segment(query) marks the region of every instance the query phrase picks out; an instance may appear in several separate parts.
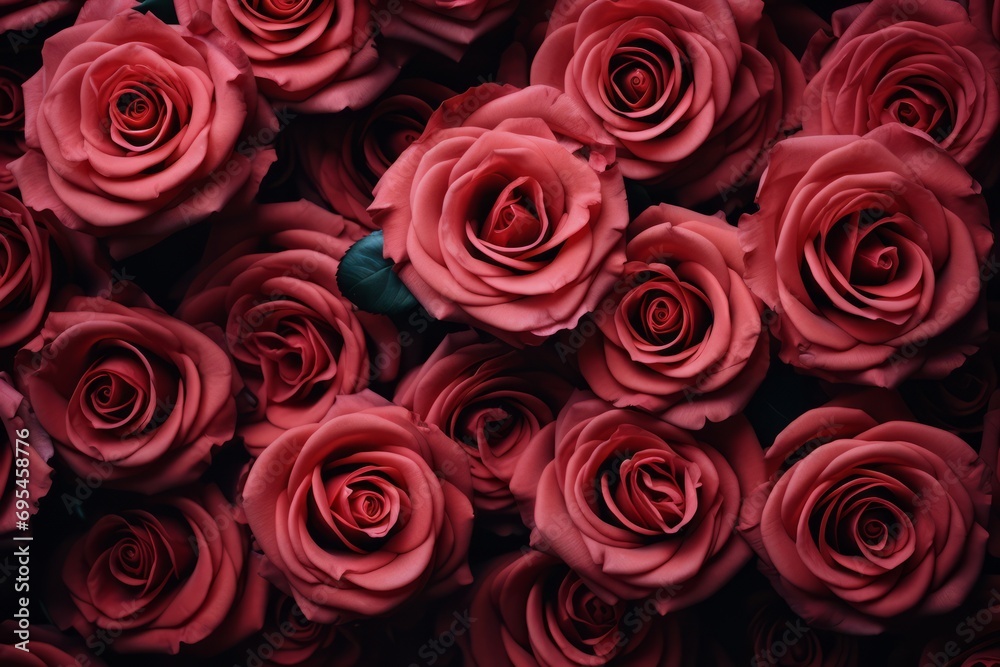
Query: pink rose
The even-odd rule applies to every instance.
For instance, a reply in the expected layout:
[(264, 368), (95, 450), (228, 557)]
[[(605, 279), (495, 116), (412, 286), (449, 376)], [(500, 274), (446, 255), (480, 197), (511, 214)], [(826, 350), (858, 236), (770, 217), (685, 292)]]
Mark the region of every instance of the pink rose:
[(100, 631), (115, 638), (110, 647), (115, 653), (190, 653), (212, 655), (231, 647), (262, 627), (269, 586), (259, 574), (261, 558), (250, 551), (250, 538), (244, 526), (232, 520), (227, 502), (215, 486), (206, 486), (174, 495), (154, 497), (142, 505), (102, 516), (81, 536), (72, 541), (59, 566), (63, 590), (55, 589), (46, 603), (58, 625), (65, 629), (72, 627), (86, 637)]
[(749, 547), (734, 531), (741, 499), (765, 480), (762, 450), (748, 422), (740, 418), (706, 428), (695, 436), (645, 413), (615, 408), (585, 392), (577, 392), (553, 423), (542, 429), (523, 454), (511, 487), (523, 507), (527, 525), (533, 525), (532, 546), (562, 557), (605, 602), (641, 599), (665, 589), (670, 593), (656, 599), (656, 610), (662, 615), (703, 600), (721, 588), (752, 557)]
[(804, 82), (800, 67), (789, 51), (779, 42), (769, 19), (762, 15), (763, 1), (732, 3), (722, 0), (560, 0), (554, 9), (546, 37), (531, 67), (531, 83), (556, 86), (575, 99), (614, 137), (625, 177), (670, 186), (678, 203), (689, 205), (710, 199), (756, 178), (763, 166), (762, 152), (795, 124), (792, 115), (800, 103)]
[(375, 44), (378, 28), (371, 3), (364, 0), (302, 0), (287, 3), (255, 2), (248, 0), (175, 0), (174, 5), (181, 25), (192, 26), (209, 23), (238, 45), (247, 55), (261, 90), (267, 97), (293, 109), (309, 113), (340, 111), (347, 108), (358, 109), (368, 105), (394, 80), (404, 59), (397, 53)]
[[(37, 210), (50, 209), (69, 227), (107, 239), (116, 257), (133, 253), (233, 202), (251, 198), (275, 155), (266, 145), (276, 133), (272, 111), (258, 96), (246, 57), (230, 42), (163, 23), (153, 15), (128, 10), (112, 19), (88, 21), (63, 30), (46, 41), (42, 69), (24, 84), (27, 154), (11, 164), (27, 205)], [(206, 32), (210, 27), (203, 22), (190, 28)]]
[(28, 520), (20, 518), (37, 512), (39, 500), (48, 493), (52, 485), (51, 475), (52, 470), (47, 463), (53, 455), (53, 446), (47, 433), (43, 430), (30, 406), (23, 396), (11, 385), (9, 375), (0, 372), (0, 419), (3, 429), (0, 433), (0, 440), (6, 440), (0, 446), (0, 527), (0, 535), (16, 531), (19, 522)]
[(901, 9), (898, 0), (876, 0), (868, 4), (840, 10), (832, 16), (833, 38), (822, 31), (814, 37), (803, 60), (807, 74), (811, 77), (804, 97), (818, 107), (803, 115), (803, 129), (806, 134), (862, 134), (884, 124), (900, 123), (923, 132), (963, 165), (974, 165), (988, 148), (1000, 122), (1000, 47), (990, 35), (977, 29), (959, 2), (914, 2)]
[(64, 311), (49, 313), (40, 334), (17, 353), (19, 383), (36, 411), (39, 421), (55, 442), (58, 457), (81, 477), (96, 475), (108, 487), (153, 494), (194, 481), (209, 465), (213, 449), (229, 440), (234, 433), (236, 411), (232, 393), (232, 366), (225, 352), (204, 333), (151, 307), (127, 307), (104, 299), (76, 297), (70, 300)]
[(940, 429), (913, 422), (897, 396), (877, 389), (830, 402), (797, 418), (779, 434), (765, 456), (771, 479), (746, 499), (739, 527), (761, 559), (760, 567), (794, 611), (812, 626), (856, 634), (877, 634), (912, 617), (945, 613), (961, 604), (979, 576), (985, 553), (990, 496), (986, 467), (973, 450), (957, 436)]
[(519, 4), (518, 0), (378, 0), (373, 15), (383, 35), (387, 38), (425, 47), (457, 61), (461, 59), (470, 44), (487, 33), (498, 28), (512, 15)]
[(768, 366), (768, 339), (761, 323), (761, 305), (743, 282), (743, 260), (735, 229), (722, 219), (707, 216), (663, 203), (648, 209), (630, 224), (624, 278), (606, 298), (595, 320), (599, 331), (585, 339), (579, 354), (580, 369), (594, 393), (618, 406), (637, 406), (681, 427), (699, 429), (707, 421), (720, 422), (743, 409), (763, 379)]
[(444, 100), (454, 96), (454, 91), (427, 79), (399, 80), (378, 100), (363, 111), (326, 116), (309, 116), (292, 125), (290, 132), (300, 159), (303, 181), (302, 185), (309, 198), (369, 228), (374, 229), (368, 209), (373, 200), (372, 191), (378, 181), (409, 145), (421, 135), (429, 118)]
[(17, 622), (13, 620), (5, 620), (0, 626), (0, 660), (5, 667), (105, 667), (104, 661), (94, 656), (84, 645), (84, 641), (61, 633), (52, 627), (32, 624), (29, 630), (30, 635), (27, 652), (15, 646), (21, 639), (14, 633), (17, 629)]
[(580, 577), (558, 559), (540, 552), (528, 551), (522, 554), (506, 556), (493, 561), (478, 579), (472, 594), (470, 615), (478, 620), (470, 625), (470, 640), (463, 646), (466, 663), (469, 667), (581, 667), (598, 665), (640, 667), (680, 667), (693, 663), (694, 653), (689, 629), (678, 615), (659, 616), (650, 600), (638, 603), (608, 603)]
[(322, 420), (338, 395), (361, 391), (374, 381), (394, 378), (399, 358), (380, 352), (396, 339), (396, 329), (387, 317), (360, 312), (340, 293), (335, 281), (340, 259), (351, 243), (357, 226), (306, 201), (258, 205), (237, 231), (222, 231), (211, 242), (206, 256), (212, 261), (195, 279), (176, 315), (194, 325), (214, 324), (225, 332), (223, 344), (232, 357), (240, 379), (250, 393), (249, 407), (240, 418), (238, 433), (254, 455), (289, 428)]
[(8, 163), (23, 155), (26, 149), (24, 138), (24, 101), (21, 87), (25, 78), (16, 70), (6, 67), (0, 66), (0, 192), (16, 189), (16, 183), (13, 176), (7, 167)]
[(424, 364), (412, 371), (398, 386), (394, 402), (413, 411), (428, 423), (436, 426), (461, 445), (468, 456), (473, 476), (474, 507), (488, 517), (501, 518), (518, 512), (509, 486), (515, 467), (539, 430), (553, 421), (573, 390), (572, 385), (560, 375), (560, 369), (532, 351), (517, 351), (499, 342), (483, 342), (473, 331), (448, 335)]
[(770, 330), (781, 343), (781, 360), (829, 381), (894, 386), (910, 375), (939, 378), (961, 365), (980, 343), (986, 329), (985, 310), (981, 308), (981, 280), (991, 269), (982, 266), (992, 245), (987, 210), (978, 185), (959, 164), (916, 131), (895, 123), (877, 128), (863, 137), (844, 136), (794, 137), (775, 145), (757, 197), (759, 212), (740, 219), (740, 242), (745, 251), (746, 283), (775, 313)]
[(535, 344), (557, 331), (572, 327), (616, 281), (623, 261), (623, 231), (628, 221), (624, 186), (609, 139), (570, 98), (547, 86), (531, 86), (522, 90), (487, 83), (448, 100), (429, 120), (423, 134), (389, 169), (377, 185), (371, 211), (374, 224), (385, 231), (385, 256), (395, 261), (404, 283), (433, 317), (469, 323), (518, 344)]
[(307, 619), (321, 623), (342, 622), (354, 617), (382, 615), (421, 595), (442, 595), (472, 581), (466, 560), (472, 526), (471, 481), (467, 461), (459, 446), (435, 428), (421, 423), (412, 413), (368, 392), (338, 398), (325, 422), (292, 428), (265, 448), (252, 467), (244, 491), (244, 506), (249, 524), (268, 561), (266, 575), (285, 592), (293, 596)]

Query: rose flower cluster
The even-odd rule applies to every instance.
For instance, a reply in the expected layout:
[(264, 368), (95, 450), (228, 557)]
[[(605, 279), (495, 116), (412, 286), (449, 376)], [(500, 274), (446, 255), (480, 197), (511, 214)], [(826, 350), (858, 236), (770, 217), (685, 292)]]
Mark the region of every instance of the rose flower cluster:
[(1000, 291), (992, 221), (1000, 219), (1000, 0), (568, 0), (0, 0), (0, 665), (24, 667), (598, 667), (975, 667), (1000, 664)]

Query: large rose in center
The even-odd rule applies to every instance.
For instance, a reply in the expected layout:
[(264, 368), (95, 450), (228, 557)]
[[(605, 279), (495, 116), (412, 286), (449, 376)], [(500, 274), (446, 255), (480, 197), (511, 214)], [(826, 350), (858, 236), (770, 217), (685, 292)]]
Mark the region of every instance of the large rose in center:
[(391, 167), (377, 185), (371, 210), (374, 223), (385, 230), (385, 254), (397, 263), (402, 280), (431, 314), (438, 318), (467, 322), (513, 342), (531, 344), (561, 329), (572, 327), (612, 285), (623, 265), (623, 232), (628, 220), (623, 179), (615, 163), (610, 140), (570, 98), (549, 87), (532, 86), (522, 90), (487, 83), (446, 102), (430, 119), (422, 136)]

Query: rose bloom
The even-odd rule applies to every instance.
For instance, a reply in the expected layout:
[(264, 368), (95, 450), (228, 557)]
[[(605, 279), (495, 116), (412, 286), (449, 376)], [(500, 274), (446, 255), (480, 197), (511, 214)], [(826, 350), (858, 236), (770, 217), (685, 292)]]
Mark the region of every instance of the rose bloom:
[(950, 156), (926, 140), (919, 132), (891, 123), (862, 136), (791, 137), (774, 147), (756, 199), (760, 210), (739, 220), (740, 242), (745, 251), (746, 283), (775, 313), (771, 331), (781, 342), (780, 359), (826, 380), (893, 387), (909, 376), (943, 378), (976, 350), (986, 331), (985, 311), (981, 306), (981, 269), (992, 243), (986, 206), (976, 182)]
[(798, 62), (777, 38), (770, 20), (762, 15), (763, 1), (732, 3), (723, 0), (560, 0), (555, 6), (545, 39), (531, 65), (531, 83), (556, 86), (577, 100), (615, 139), (624, 176), (670, 187), (675, 201), (687, 205), (705, 201), (755, 179), (764, 165), (763, 152), (795, 125), (794, 115), (800, 106), (804, 79)]
[(519, 0), (378, 0), (373, 15), (384, 37), (428, 49), (457, 61), (461, 59), (471, 43), (502, 25), (518, 9)]
[[(40, 426), (31, 407), (22, 395), (13, 387), (7, 374), (0, 372), (0, 422), (2, 426), (0, 449), (0, 535), (17, 530), (19, 509), (18, 499), (28, 500), (28, 511), (31, 515), (37, 512), (39, 500), (49, 492), (52, 482), (50, 477), (52, 470), (47, 463), (53, 455), (53, 446), (48, 435)], [(17, 460), (26, 461), (27, 465), (18, 465)]]
[(19, 71), (6, 67), (0, 66), (0, 192), (13, 190), (17, 187), (13, 176), (7, 167), (8, 163), (24, 154), (26, 147), (24, 140), (24, 101), (21, 87), (25, 79)]
[(573, 327), (618, 278), (623, 262), (623, 231), (629, 220), (623, 183), (608, 136), (590, 121), (572, 99), (547, 86), (531, 86), (522, 90), (486, 83), (449, 100), (432, 116), (420, 138), (391, 166), (377, 185), (371, 210), (373, 223), (385, 231), (385, 255), (396, 262), (401, 280), (435, 318), (469, 323), (516, 344), (536, 344), (557, 331)]
[(304, 117), (289, 128), (302, 172), (300, 186), (308, 198), (374, 230), (368, 209), (373, 200), (372, 191), (378, 181), (409, 145), (421, 135), (429, 118), (444, 100), (454, 96), (455, 92), (442, 85), (423, 79), (408, 79), (395, 82), (380, 99), (362, 111)]
[(915, 2), (901, 10), (898, 0), (876, 0), (866, 5), (839, 10), (832, 18), (833, 37), (821, 31), (813, 39), (802, 62), (810, 79), (804, 98), (818, 108), (802, 115), (805, 134), (863, 134), (886, 123), (900, 123), (923, 132), (963, 165), (973, 165), (984, 154), (1000, 122), (1000, 47), (990, 35), (974, 27), (965, 9), (957, 2)]
[(996, 40), (1000, 40), (1000, 4), (993, 0), (969, 0), (968, 5), (968, 10), (974, 24), (988, 34), (992, 35)]
[(972, 448), (953, 433), (914, 422), (898, 397), (885, 390), (869, 390), (832, 401), (795, 419), (776, 438), (765, 457), (771, 479), (745, 500), (739, 527), (761, 559), (760, 567), (794, 611), (811, 626), (855, 634), (877, 634), (917, 616), (941, 614), (957, 608), (974, 585), (984, 561), (991, 490), (986, 467)]
[(210, 24), (238, 45), (248, 56), (260, 89), (268, 98), (296, 110), (310, 113), (339, 111), (348, 108), (358, 109), (367, 105), (394, 80), (403, 61), (400, 54), (375, 43), (379, 25), (374, 19), (372, 3), (359, 0), (331, 0), (287, 2), (254, 2), (247, 0), (177, 0), (174, 4), (180, 23), (197, 31)]
[(532, 545), (562, 557), (605, 602), (644, 598), (662, 590), (670, 594), (656, 597), (656, 610), (662, 615), (698, 602), (719, 590), (751, 558), (751, 550), (733, 529), (738, 517), (741, 499), (765, 480), (762, 450), (750, 425), (741, 417), (691, 434), (645, 413), (627, 409), (616, 409), (585, 391), (576, 393), (554, 423), (542, 429), (522, 456), (510, 487), (523, 506), (526, 525), (533, 526)]
[(420, 596), (447, 594), (472, 580), (466, 560), (472, 528), (471, 481), (468, 464), (459, 446), (438, 430), (419, 421), (414, 414), (368, 391), (338, 398), (324, 423), (292, 428), (265, 448), (251, 469), (243, 492), (247, 520), (267, 560), (266, 575), (283, 591), (293, 596), (307, 619), (321, 624), (385, 614)]
[(81, 477), (98, 476), (106, 487), (152, 493), (180, 486), (197, 479), (210, 463), (213, 449), (229, 440), (234, 433), (236, 412), (232, 392), (232, 365), (225, 352), (204, 333), (152, 307), (128, 307), (105, 299), (77, 297), (70, 300), (64, 311), (49, 313), (39, 335), (27, 344), (16, 356), (20, 384), (35, 410), (42, 427), (52, 436), (60, 459)]
[(509, 488), (515, 467), (539, 430), (553, 421), (573, 391), (573, 386), (561, 376), (566, 372), (532, 350), (518, 351), (498, 341), (484, 342), (472, 331), (448, 335), (424, 363), (400, 382), (394, 398), (395, 403), (412, 410), (428, 423), (436, 426), (462, 446), (469, 458), (473, 479), (473, 505), (486, 516), (498, 519), (517, 514), (517, 507)]
[(213, 655), (233, 646), (262, 627), (269, 586), (260, 575), (261, 556), (250, 552), (250, 537), (245, 527), (232, 519), (227, 502), (216, 486), (208, 485), (165, 496), (151, 497), (145, 503), (102, 516), (83, 535), (71, 541), (64, 558), (56, 561), (62, 586), (53, 589), (46, 604), (57, 624), (64, 629), (72, 627), (86, 638), (100, 631), (115, 637), (109, 648), (118, 653), (190, 653)]
[(15, 646), (21, 639), (14, 633), (19, 624), (14, 620), (7, 620), (0, 624), (0, 660), (5, 667), (105, 667), (106, 663), (93, 655), (85, 646), (83, 640), (66, 635), (51, 627), (32, 623), (30, 627), (29, 651), (23, 651)]
[[(265, 145), (275, 136), (274, 114), (258, 95), (246, 58), (230, 43), (212, 33), (200, 34), (162, 22), (153, 15), (127, 10), (114, 18), (86, 21), (63, 30), (46, 40), (42, 69), (24, 84), (27, 153), (10, 165), (27, 205), (37, 210), (51, 209), (65, 225), (106, 239), (116, 257), (131, 254), (221, 208), (252, 198), (275, 153)], [(210, 29), (204, 24), (192, 28)]]
[(677, 667), (694, 664), (691, 634), (678, 615), (658, 616), (650, 601), (608, 603), (582, 579), (557, 558), (536, 551), (500, 557), (489, 564), (475, 584), (469, 614), (478, 621), (471, 624), (469, 641), (462, 644), (466, 664), (472, 667), (528, 666), (535, 667), (578, 667), (599, 665), (641, 667)]
[(763, 379), (768, 366), (768, 339), (761, 323), (761, 306), (742, 280), (743, 259), (735, 229), (723, 220), (665, 204), (647, 209), (630, 224), (624, 276), (606, 298), (596, 319), (599, 332), (585, 339), (579, 354), (580, 370), (594, 393), (618, 406), (637, 406), (681, 427), (699, 429), (707, 421), (722, 421), (743, 409)]
[(755, 667), (769, 665), (787, 665), (801, 667), (859, 667), (860, 652), (857, 637), (811, 628), (791, 612), (780, 598), (772, 590), (764, 594), (751, 596), (748, 601), (753, 613), (746, 627), (752, 653), (751, 665)]
[(375, 360), (381, 348), (396, 340), (396, 329), (387, 317), (360, 312), (340, 293), (335, 281), (340, 259), (353, 241), (357, 226), (306, 201), (257, 205), (248, 217), (241, 218), (239, 230), (222, 231), (211, 242), (206, 257), (213, 261), (195, 278), (176, 315), (193, 325), (215, 324), (225, 332), (223, 343), (234, 361), (239, 377), (249, 394), (249, 408), (241, 415), (238, 432), (251, 452), (256, 454), (290, 427), (321, 421), (338, 395), (361, 391), (373, 381), (393, 379), (399, 359), (383, 354)]

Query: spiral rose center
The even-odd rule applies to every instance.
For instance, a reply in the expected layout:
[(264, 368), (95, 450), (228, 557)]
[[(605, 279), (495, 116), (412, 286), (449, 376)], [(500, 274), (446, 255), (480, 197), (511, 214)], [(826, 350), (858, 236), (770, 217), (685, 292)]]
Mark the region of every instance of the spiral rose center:
[(825, 495), (810, 519), (813, 532), (833, 550), (844, 556), (892, 562), (912, 550), (912, 526), (910, 514), (902, 509), (896, 496), (885, 486), (889, 480), (876, 472), (866, 474), (860, 471), (851, 475)]
[(679, 53), (672, 53), (662, 45), (651, 39), (625, 39), (615, 51), (609, 61), (605, 94), (613, 109), (624, 114), (656, 110), (661, 114), (669, 111), (669, 105), (661, 104), (665, 96), (674, 100), (687, 85), (688, 80), (686, 59), (681, 57)]
[(700, 472), (697, 467), (690, 467), (679, 456), (659, 451), (641, 451), (637, 453), (622, 451), (616, 457), (603, 465), (598, 480), (598, 492), (603, 506), (615, 521), (630, 530), (649, 536), (678, 533), (692, 521), (698, 507), (697, 490), (700, 486)]
[(150, 78), (136, 79), (140, 73), (136, 72), (133, 76), (123, 76), (111, 89), (108, 101), (108, 133), (117, 144), (128, 151), (145, 152), (160, 146), (178, 132), (183, 120), (174, 102), (161, 88), (160, 82)]
[(504, 442), (514, 429), (518, 421), (518, 411), (506, 402), (502, 401), (494, 404), (480, 404), (471, 406), (462, 412), (457, 420), (459, 441), (468, 447), (477, 451), (481, 448), (492, 448)]
[(537, 240), (542, 230), (542, 224), (539, 219), (537, 207), (530, 197), (515, 187), (504, 192), (491, 209), (481, 230), (480, 237), (483, 241), (497, 247), (511, 249), (524, 248)]
[(12, 130), (20, 129), (24, 119), (24, 107), (22, 90), (20, 85), (14, 81), (4, 78), (0, 78), (0, 129)]
[(29, 249), (22, 232), (18, 229), (19, 216), (15, 213), (0, 209), (0, 285), (11, 292), (4, 298), (0, 302), (13, 307), (28, 305), (22, 300), (30, 298), (30, 290), (16, 290), (11, 282), (16, 276), (23, 276), (26, 288), (30, 286), (30, 281), (25, 279), (30, 277), (25, 269), (29, 255)]
[(611, 658), (619, 649), (615, 640), (623, 615), (623, 604), (610, 605), (602, 600), (575, 574), (569, 573), (561, 579), (548, 613), (565, 638), (580, 650), (607, 660)]
[(954, 113), (948, 96), (941, 91), (935, 83), (917, 78), (909, 78), (902, 81), (890, 96), (882, 118), (883, 122), (895, 121), (920, 130), (926, 133), (937, 142), (943, 142), (954, 130)]
[(681, 282), (671, 275), (654, 278), (635, 289), (623, 301), (627, 319), (632, 335), (650, 345), (660, 347), (662, 353), (674, 353), (691, 348), (703, 340), (710, 330), (713, 320), (712, 312), (705, 295), (694, 285)]
[(396, 483), (393, 470), (373, 465), (362, 465), (357, 467), (335, 468), (314, 472), (310, 510), (310, 530), (319, 543), (331, 548), (345, 548), (358, 554), (376, 550), (404, 526), (409, 518), (411, 505), (409, 495)]

